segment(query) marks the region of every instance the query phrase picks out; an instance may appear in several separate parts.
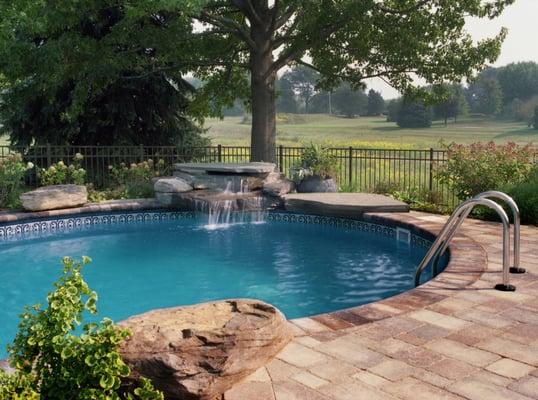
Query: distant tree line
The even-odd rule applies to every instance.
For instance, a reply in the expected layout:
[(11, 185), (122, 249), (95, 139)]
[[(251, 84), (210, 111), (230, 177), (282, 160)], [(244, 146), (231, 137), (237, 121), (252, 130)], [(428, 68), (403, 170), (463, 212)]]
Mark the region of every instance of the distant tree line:
[(538, 64), (534, 62), (520, 62), (511, 64), (498, 68), (487, 68), (465, 87), (460, 84), (453, 84), (427, 88), (432, 92), (436, 91), (443, 92), (440, 101), (434, 104), (427, 105), (422, 101), (416, 101), (409, 97), (405, 97), (387, 102), (387, 120), (395, 122), (401, 127), (406, 127), (410, 128), (431, 126), (432, 120), (443, 120), (446, 124), (449, 118), (456, 122), (458, 117), (470, 113), (521, 121), (538, 129)]
[[(276, 105), (278, 113), (307, 114), (332, 114), (350, 118), (358, 116), (377, 116), (385, 113), (385, 101), (380, 92), (371, 89), (367, 92), (362, 88), (353, 87), (349, 82), (343, 82), (331, 91), (326, 90), (319, 86), (320, 74), (312, 69), (301, 65), (287, 71), (278, 78), (276, 84)], [(242, 102), (238, 101), (231, 107), (227, 107), (223, 112), (223, 116), (239, 116), (249, 112), (247, 108)], [(197, 86), (197, 82), (191, 81), (192, 85)]]

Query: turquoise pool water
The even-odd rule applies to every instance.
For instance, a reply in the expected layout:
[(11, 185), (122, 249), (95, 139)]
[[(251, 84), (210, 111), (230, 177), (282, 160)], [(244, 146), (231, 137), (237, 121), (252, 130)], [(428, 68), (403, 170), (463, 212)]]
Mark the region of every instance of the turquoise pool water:
[(204, 225), (207, 217), (186, 216), (177, 220), (104, 224), (46, 234), (35, 234), (33, 238), (0, 241), (0, 360), (5, 354), (5, 346), (14, 336), (20, 312), (25, 304), (44, 303), (46, 295), (61, 272), (60, 259), (66, 255), (76, 258), (88, 254), (94, 262), (86, 267), (84, 274), (91, 288), (99, 293), (99, 317), (107, 316), (117, 321), (132, 315), (156, 308), (191, 304), (211, 300), (236, 297), (258, 298), (275, 305), (289, 318), (302, 317), (351, 307), (379, 300), (412, 288), (415, 269), (426, 251), (426, 243), (405, 243), (396, 240), (393, 229), (341, 220), (299, 217), (273, 216), (267, 222), (236, 224), (224, 228), (208, 229)]

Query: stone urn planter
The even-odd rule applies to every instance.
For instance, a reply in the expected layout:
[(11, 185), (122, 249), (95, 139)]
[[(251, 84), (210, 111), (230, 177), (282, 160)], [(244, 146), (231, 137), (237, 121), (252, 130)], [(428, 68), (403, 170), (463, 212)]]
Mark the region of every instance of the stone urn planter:
[(319, 176), (309, 176), (301, 180), (297, 187), (297, 192), (302, 193), (327, 192), (337, 192), (337, 187), (334, 179), (330, 178), (326, 179)]

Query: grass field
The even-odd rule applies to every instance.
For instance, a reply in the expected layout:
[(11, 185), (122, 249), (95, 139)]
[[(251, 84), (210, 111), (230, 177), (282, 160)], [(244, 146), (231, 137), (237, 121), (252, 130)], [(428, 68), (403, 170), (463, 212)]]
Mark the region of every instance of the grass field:
[[(386, 122), (385, 117), (363, 117), (351, 119), (325, 115), (282, 115), (277, 123), (277, 143), (289, 146), (297, 146), (310, 141), (321, 143), (329, 142), (337, 146), (371, 147), (388, 148), (419, 148), (439, 147), (439, 141), (465, 143), (493, 140), (500, 143), (510, 141), (514, 141), (521, 144), (538, 141), (538, 130), (527, 128), (525, 124), (521, 122), (503, 121), (480, 116), (464, 118), (456, 123), (450, 121), (447, 127), (441, 121), (436, 121), (431, 128), (419, 129), (401, 129), (394, 123)], [(232, 145), (250, 145), (250, 123), (242, 123), (242, 117), (228, 117), (222, 120), (214, 119), (208, 119), (204, 125), (208, 130), (208, 136), (212, 138), (213, 144)]]

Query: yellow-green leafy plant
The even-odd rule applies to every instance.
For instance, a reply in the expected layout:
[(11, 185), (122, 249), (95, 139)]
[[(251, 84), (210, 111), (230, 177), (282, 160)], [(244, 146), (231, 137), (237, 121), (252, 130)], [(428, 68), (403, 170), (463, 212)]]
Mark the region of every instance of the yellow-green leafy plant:
[(291, 171), (292, 179), (298, 182), (308, 177), (315, 176), (324, 179), (335, 178), (338, 170), (337, 157), (332, 153), (328, 147), (312, 143), (306, 145), (298, 162), (292, 167)]
[(115, 182), (119, 187), (121, 192), (121, 197), (126, 198), (145, 198), (153, 196), (153, 188), (152, 179), (163, 175), (165, 164), (164, 160), (160, 159), (156, 162), (151, 159), (138, 163), (133, 163), (129, 165), (122, 163), (118, 166), (109, 166), (110, 172)]
[(38, 175), (41, 186), (67, 184), (83, 185), (86, 177), (86, 171), (81, 167), (81, 163), (84, 157), (81, 153), (76, 153), (72, 160), (71, 164), (67, 165), (62, 161), (54, 163), (47, 168), (43, 168), (39, 170)]
[(164, 400), (162, 393), (154, 389), (148, 380), (142, 379), (139, 387), (131, 393), (120, 393), (121, 380), (129, 376), (130, 370), (119, 354), (119, 344), (131, 334), (128, 330), (117, 326), (110, 319), (104, 318), (101, 322), (84, 324), (81, 330), (76, 331), (82, 323), (85, 313), (96, 314), (97, 294), (89, 288), (82, 276), (82, 268), (91, 261), (87, 256), (78, 262), (66, 256), (63, 260), (63, 274), (47, 297), (47, 307), (42, 309), (40, 305), (25, 308), (20, 320), (18, 331), (12, 344), (8, 346), (10, 365), (15, 369), (14, 373), (7, 374), (0, 371), (0, 399), (36, 399), (59, 400), (69, 399), (92, 400), (96, 399), (103, 400), (137, 399), (142, 400)]
[(19, 154), (12, 154), (4, 158), (0, 158), (0, 208), (10, 208), (18, 206), (19, 202), (19, 196), (24, 187), (24, 178), (27, 170), (34, 168), (32, 163), (24, 164)]

